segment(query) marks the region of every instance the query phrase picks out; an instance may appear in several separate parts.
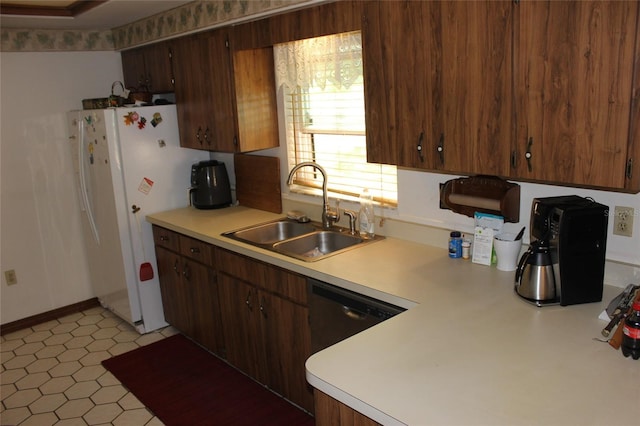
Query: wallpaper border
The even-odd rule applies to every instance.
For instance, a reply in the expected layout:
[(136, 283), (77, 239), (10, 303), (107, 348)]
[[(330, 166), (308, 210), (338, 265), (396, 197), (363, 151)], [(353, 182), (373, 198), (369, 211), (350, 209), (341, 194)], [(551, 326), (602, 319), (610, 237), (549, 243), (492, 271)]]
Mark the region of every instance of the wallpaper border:
[(0, 35), (0, 50), (4, 52), (35, 52), (120, 50), (152, 42), (157, 40), (175, 37), (182, 34), (205, 29), (252, 16), (307, 3), (320, 3), (316, 0), (197, 0), (179, 7), (121, 27), (103, 31), (80, 31), (36, 29), (2, 29)]

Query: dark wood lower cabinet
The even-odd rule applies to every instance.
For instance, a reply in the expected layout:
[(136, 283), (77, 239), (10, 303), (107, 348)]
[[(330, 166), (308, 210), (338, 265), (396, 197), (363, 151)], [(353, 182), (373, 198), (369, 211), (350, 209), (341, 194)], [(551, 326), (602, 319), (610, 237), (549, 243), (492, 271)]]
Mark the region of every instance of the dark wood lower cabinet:
[(312, 413), (314, 409), (313, 388), (306, 382), (305, 363), (311, 351), (306, 277), (211, 245), (154, 225), (154, 234), (161, 290), (166, 321), (204, 347), (226, 359), (229, 363), (292, 402)]
[(165, 320), (180, 331), (212, 352), (224, 357), (224, 343), (221, 324), (217, 277), (212, 262), (215, 249), (212, 245), (154, 226), (154, 236), (156, 243), (156, 255)]
[[(312, 387), (306, 382), (305, 371), (305, 363), (311, 352), (308, 308), (306, 304), (306, 281), (304, 277), (252, 259), (223, 250), (218, 250), (220, 302), (222, 311), (227, 361), (276, 392), (310, 412), (313, 412), (313, 400)], [(293, 294), (286, 289), (291, 288), (298, 290), (292, 293), (301, 297), (303, 302), (289, 299), (285, 294)]]
[(356, 411), (326, 394), (316, 389), (314, 390), (315, 406), (315, 422), (316, 426), (332, 426), (336, 425), (345, 426), (379, 426), (380, 424), (366, 416)]

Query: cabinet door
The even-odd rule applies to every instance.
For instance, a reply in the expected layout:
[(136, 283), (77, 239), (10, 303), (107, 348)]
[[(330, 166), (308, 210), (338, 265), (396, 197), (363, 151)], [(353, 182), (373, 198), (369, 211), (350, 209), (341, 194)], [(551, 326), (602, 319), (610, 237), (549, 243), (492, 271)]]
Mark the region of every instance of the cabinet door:
[(211, 128), (209, 109), (209, 97), (210, 87), (209, 70), (208, 47), (206, 39), (199, 35), (178, 38), (174, 45), (173, 60), (175, 76), (175, 89), (181, 146), (189, 148), (208, 150), (210, 145), (207, 135)]
[(183, 315), (180, 311), (187, 303), (185, 295), (182, 291), (181, 274), (182, 263), (179, 255), (160, 246), (156, 246), (156, 257), (158, 268), (159, 281), (165, 319), (167, 322), (180, 330), (188, 326), (183, 319)]
[(274, 60), (272, 47), (237, 51), (233, 53), (233, 69), (234, 91), (238, 124), (237, 151), (246, 152), (275, 147), (279, 146), (279, 140)]
[(243, 281), (220, 272), (218, 278), (221, 312), (223, 320), (223, 330), (227, 361), (260, 382), (266, 384), (267, 378), (260, 320), (258, 293), (254, 286), (248, 284)]
[(145, 49), (145, 69), (147, 74), (149, 91), (156, 93), (165, 93), (174, 91), (174, 79), (172, 63), (172, 47), (171, 42), (160, 42), (149, 45)]
[(217, 305), (218, 301), (217, 288), (214, 274), (212, 270), (204, 265), (188, 260), (183, 257), (183, 289), (188, 306), (184, 306), (184, 311), (185, 316), (188, 320), (188, 326), (182, 331), (190, 337), (207, 348), (217, 353), (221, 346), (216, 333), (216, 321), (219, 320)]
[(517, 177), (544, 181), (624, 189), (627, 157), (635, 36), (639, 3), (619, 1), (577, 1), (569, 2), (545, 1), (541, 2), (521, 2), (517, 5), (519, 25), (515, 32), (516, 46), (517, 135), (513, 149), (518, 161), (514, 173)]
[(158, 273), (160, 284), (160, 289), (165, 320), (170, 324), (176, 328), (189, 336), (193, 336), (193, 322), (191, 319), (192, 300), (191, 291), (187, 281), (185, 281), (185, 276), (191, 273), (184, 259), (179, 255), (156, 245), (156, 258), (158, 262)]
[(481, 173), (505, 175), (509, 172), (509, 150), (512, 133), (511, 68), (511, 3), (482, 1), (462, 2), (373, 2), (367, 6), (363, 28), (367, 146), (368, 161), (395, 164), (406, 167), (462, 173)]
[(440, 41), (434, 36), (433, 27), (439, 25), (438, 3), (426, 2), (371, 2), (366, 5), (362, 30), (365, 92), (365, 111), (368, 162), (395, 164), (408, 167), (432, 169), (436, 167), (436, 151), (437, 143), (443, 131), (441, 108), (441, 73), (439, 57), (441, 53)]
[(146, 46), (121, 52), (124, 83), (125, 87), (141, 90), (146, 88), (149, 92), (156, 93), (174, 92), (174, 79), (172, 65), (172, 57), (171, 42), (159, 42)]
[(132, 88), (137, 88), (145, 84), (146, 78), (145, 60), (144, 49), (142, 47), (121, 52), (121, 58), (122, 62), (124, 86), (129, 89)]
[(225, 29), (213, 31), (207, 34), (207, 43), (209, 63), (209, 69), (205, 77), (211, 81), (208, 96), (210, 119), (208, 123), (209, 127), (205, 132), (206, 141), (211, 150), (223, 152), (236, 152), (236, 127), (235, 104), (233, 94), (233, 78), (231, 68), (231, 57), (228, 39), (228, 31)]
[(438, 144), (440, 163), (437, 168), (450, 172), (469, 174), (488, 174), (506, 176), (510, 170), (510, 146), (513, 135), (512, 114), (512, 2), (478, 1), (449, 1), (437, 3), (441, 8), (441, 32), (438, 36), (442, 44), (442, 104), (444, 123), (443, 137)]
[(260, 314), (265, 345), (264, 350), (269, 376), (267, 384), (274, 390), (309, 411), (313, 411), (313, 389), (306, 381), (305, 361), (311, 354), (308, 308), (296, 304), (274, 295), (261, 291), (259, 294)]

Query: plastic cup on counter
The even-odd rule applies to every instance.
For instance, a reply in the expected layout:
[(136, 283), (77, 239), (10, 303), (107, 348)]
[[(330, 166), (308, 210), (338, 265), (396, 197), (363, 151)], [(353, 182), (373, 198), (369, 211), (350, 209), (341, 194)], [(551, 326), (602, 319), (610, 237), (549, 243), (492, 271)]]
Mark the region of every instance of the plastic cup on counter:
[(517, 268), (517, 264), (522, 245), (522, 240), (515, 240), (517, 234), (513, 233), (502, 233), (494, 236), (494, 247), (497, 258), (497, 269), (503, 271), (515, 271)]

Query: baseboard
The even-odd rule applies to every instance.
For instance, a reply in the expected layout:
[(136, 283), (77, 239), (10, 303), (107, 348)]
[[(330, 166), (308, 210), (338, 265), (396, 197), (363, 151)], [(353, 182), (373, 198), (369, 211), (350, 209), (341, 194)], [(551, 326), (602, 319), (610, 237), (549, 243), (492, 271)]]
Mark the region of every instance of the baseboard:
[(99, 298), (93, 298), (88, 300), (80, 302), (26, 318), (8, 323), (0, 325), (0, 335), (4, 336), (5, 335), (23, 329), (49, 321), (57, 319), (71, 314), (95, 307), (100, 306)]

